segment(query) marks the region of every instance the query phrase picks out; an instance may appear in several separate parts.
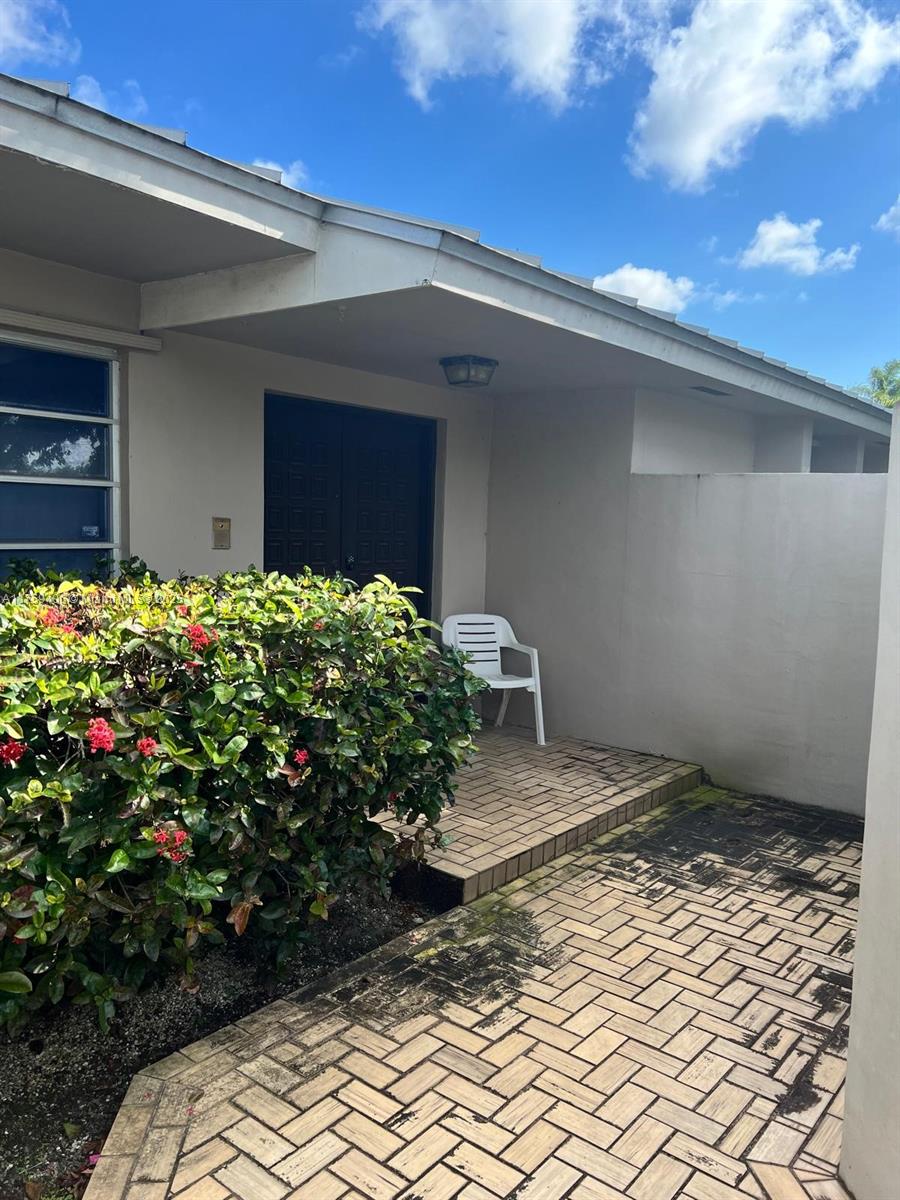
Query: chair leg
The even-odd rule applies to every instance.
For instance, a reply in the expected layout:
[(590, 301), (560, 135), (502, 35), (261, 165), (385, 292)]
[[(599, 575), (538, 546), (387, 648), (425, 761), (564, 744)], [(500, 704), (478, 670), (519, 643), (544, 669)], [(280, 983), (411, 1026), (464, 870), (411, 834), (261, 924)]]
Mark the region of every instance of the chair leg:
[(541, 695), (540, 684), (538, 680), (535, 680), (534, 695), (534, 704), (536, 735), (537, 744), (542, 746), (546, 745)]
[(497, 717), (495, 721), (495, 727), (499, 728), (503, 725), (510, 698), (510, 689), (504, 689)]

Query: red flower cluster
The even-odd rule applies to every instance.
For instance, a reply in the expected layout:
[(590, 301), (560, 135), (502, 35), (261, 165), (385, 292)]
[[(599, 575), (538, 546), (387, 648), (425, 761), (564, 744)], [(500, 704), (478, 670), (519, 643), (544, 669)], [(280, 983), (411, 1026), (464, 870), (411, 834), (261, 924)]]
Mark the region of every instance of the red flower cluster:
[(180, 849), (187, 841), (189, 836), (186, 830), (182, 829), (170, 830), (159, 828), (153, 833), (153, 840), (157, 847), (157, 854), (166, 856), (172, 862), (179, 863), (185, 860), (187, 856), (187, 851)]
[(66, 619), (66, 614), (60, 609), (56, 607), (48, 607), (39, 615), (39, 619), (43, 625), (49, 628), (54, 628), (62, 632), (74, 633), (78, 632), (74, 622)]
[(192, 649), (196, 652), (204, 649), (210, 645), (218, 636), (215, 630), (205, 630), (202, 624), (194, 623), (186, 626), (184, 632), (190, 642)]
[(115, 732), (104, 718), (93, 718), (88, 722), (87, 739), (93, 755), (99, 750), (110, 751), (114, 749), (115, 741)]
[(304, 749), (296, 749), (292, 755), (294, 763), (301, 767), (304, 766), (308, 763), (310, 756), (308, 750)]
[(153, 756), (157, 748), (158, 744), (154, 737), (147, 736), (137, 740), (136, 747), (140, 754), (146, 757)]
[(317, 631), (321, 631), (324, 627), (324, 620), (318, 620), (314, 622), (313, 628)]
[(189, 606), (185, 604), (180, 604), (176, 606), (176, 610), (180, 616), (185, 617), (189, 614)]
[(4, 743), (0, 743), (0, 762), (9, 765), (14, 765), (19, 762), (28, 749), (25, 743), (9, 739)]

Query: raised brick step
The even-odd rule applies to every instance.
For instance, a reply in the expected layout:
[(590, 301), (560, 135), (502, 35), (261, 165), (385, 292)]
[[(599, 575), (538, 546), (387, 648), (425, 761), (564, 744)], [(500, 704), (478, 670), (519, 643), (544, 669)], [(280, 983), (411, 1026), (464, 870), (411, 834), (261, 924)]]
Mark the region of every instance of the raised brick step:
[(473, 765), (461, 771), (456, 803), (442, 816), (441, 829), (451, 840), (445, 849), (430, 852), (428, 864), (417, 869), (417, 885), (449, 906), (469, 902), (701, 784), (701, 766), (563, 737), (542, 748), (516, 732), (484, 730), (479, 736), (479, 751)]

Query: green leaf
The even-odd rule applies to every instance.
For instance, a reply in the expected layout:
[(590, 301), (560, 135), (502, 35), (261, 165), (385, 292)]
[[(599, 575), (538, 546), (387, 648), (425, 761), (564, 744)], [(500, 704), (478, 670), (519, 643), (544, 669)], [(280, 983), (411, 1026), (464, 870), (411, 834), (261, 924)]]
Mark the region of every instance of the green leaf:
[[(100, 836), (100, 827), (97, 821), (90, 821), (78, 827), (71, 827), (72, 831), (68, 839), (69, 844), (68, 857), (72, 857), (82, 849), (98, 840)], [(64, 835), (60, 836), (60, 841), (66, 840)]]
[(205, 764), (195, 755), (187, 751), (177, 751), (171, 750), (169, 754), (170, 759), (180, 766), (192, 771), (202, 771)]
[(131, 867), (131, 859), (126, 851), (120, 848), (114, 851), (105, 867), (108, 874), (114, 874)]
[(32, 992), (32, 984), (29, 978), (23, 973), (19, 971), (8, 971), (4, 972), (0, 972), (0, 991), (15, 994), (26, 994)]
[(225, 705), (229, 704), (236, 694), (237, 689), (233, 686), (221, 682), (214, 684), (212, 690), (219, 703)]
[(184, 888), (184, 893), (188, 898), (198, 900), (217, 898), (221, 893), (221, 889), (213, 884), (208, 882), (195, 872), (191, 872)]
[(225, 757), (236, 759), (246, 747), (248, 743), (248, 739), (242, 735), (234, 735), (224, 747), (222, 752)]

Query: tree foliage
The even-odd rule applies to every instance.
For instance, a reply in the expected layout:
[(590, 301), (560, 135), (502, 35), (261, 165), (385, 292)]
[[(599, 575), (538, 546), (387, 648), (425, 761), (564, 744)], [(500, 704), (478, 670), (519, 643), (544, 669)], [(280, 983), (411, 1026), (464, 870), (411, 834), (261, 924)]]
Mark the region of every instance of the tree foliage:
[(886, 361), (883, 365), (872, 367), (870, 371), (867, 383), (853, 389), (856, 394), (888, 408), (893, 408), (900, 399), (900, 357)]

